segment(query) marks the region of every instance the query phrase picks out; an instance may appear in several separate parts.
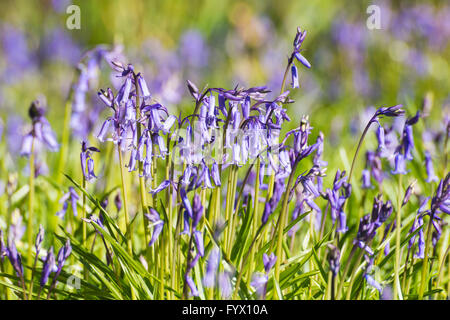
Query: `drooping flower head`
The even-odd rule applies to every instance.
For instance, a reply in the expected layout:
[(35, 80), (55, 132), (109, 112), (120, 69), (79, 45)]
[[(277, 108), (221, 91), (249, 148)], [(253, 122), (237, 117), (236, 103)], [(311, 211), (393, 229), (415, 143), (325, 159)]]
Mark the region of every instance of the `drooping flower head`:
[[(30, 156), (32, 149), (33, 144), (41, 143), (47, 147), (50, 151), (55, 152), (59, 150), (59, 145), (56, 139), (56, 136), (51, 127), (49, 122), (45, 117), (46, 110), (44, 106), (41, 106), (40, 100), (36, 100), (31, 103), (29, 110), (29, 116), (32, 121), (32, 128), (30, 132), (23, 137), (21, 150), (20, 154), (23, 156)], [(38, 147), (36, 144), (34, 148)]]
[(86, 141), (82, 141), (82, 144), (80, 156), (81, 166), (82, 172), (86, 181), (89, 181), (96, 177), (95, 173), (94, 172), (94, 161), (91, 156), (92, 152), (99, 152), (101, 151), (97, 148), (92, 146), (88, 146)]

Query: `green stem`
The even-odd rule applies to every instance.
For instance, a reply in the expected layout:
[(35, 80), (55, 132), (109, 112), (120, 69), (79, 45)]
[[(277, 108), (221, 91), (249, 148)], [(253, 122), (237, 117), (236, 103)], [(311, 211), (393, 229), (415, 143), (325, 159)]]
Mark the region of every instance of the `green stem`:
[[(82, 246), (87, 249), (87, 226), (84, 220), (82, 222)], [(86, 219), (86, 195), (87, 194), (83, 193), (82, 204), (82, 219)], [(85, 266), (83, 266), (83, 272), (84, 280), (87, 281), (88, 277), (88, 268)], [(82, 186), (85, 191), (86, 189), (86, 179), (83, 171), (82, 178)]]
[(430, 247), (431, 239), (432, 222), (434, 217), (434, 212), (431, 212), (430, 217), (428, 223), (425, 248), (424, 257), (422, 267), (421, 277), (421, 281), (419, 289), (418, 299), (422, 301), (424, 294), (425, 286), (427, 282), (428, 262), (428, 255)]
[(396, 238), (395, 259), (394, 282), (394, 286), (393, 299), (396, 300), (400, 297), (399, 292), (401, 292), (400, 283), (400, 266), (401, 244), (401, 217), (402, 195), (402, 175), (399, 175), (398, 184), (397, 210), (396, 219)]
[[(139, 160), (138, 169), (138, 173), (141, 206), (143, 222), (144, 230), (144, 241), (148, 245), (150, 237), (148, 225), (148, 221), (145, 217), (145, 213), (148, 213), (147, 198), (144, 178), (143, 175), (143, 164)], [(142, 136), (141, 125), (139, 121), (141, 119), (140, 100), (140, 92), (138, 82), (137, 75), (134, 75), (135, 90), (136, 96), (136, 109), (137, 141), (139, 141)], [(150, 266), (149, 255), (149, 250), (147, 245), (146, 253), (147, 261), (148, 266)], [(151, 152), (148, 149), (147, 152)]]
[(275, 265), (275, 279), (279, 284), (280, 269), (280, 265), (282, 260), (282, 245), (283, 231), (285, 226), (288, 208), (288, 203), (290, 191), (292, 184), (294, 180), (294, 175), (296, 171), (297, 166), (300, 160), (299, 155), (295, 160), (289, 178), (288, 182), (283, 199), (283, 203), (279, 218), (275, 230), (275, 234), (278, 230), (277, 238), (277, 242), (276, 255), (277, 257)]
[(132, 247), (132, 236), (130, 232), (129, 231), (129, 216), (128, 209), (127, 192), (127, 188), (125, 180), (124, 166), (123, 161), (122, 152), (120, 149), (120, 144), (118, 144), (117, 148), (119, 157), (119, 161), (121, 180), (123, 204), (123, 206), (125, 217), (127, 245), (128, 252), (131, 256), (133, 252)]
[[(31, 151), (29, 161), (29, 193), (28, 204), (29, 214), (27, 224), (27, 241), (28, 245), (27, 258), (27, 263), (31, 263), (32, 259), (33, 237), (33, 231), (32, 233), (33, 228), (34, 208), (35, 183), (35, 157), (34, 153), (35, 145), (35, 139), (33, 136), (32, 140)], [(31, 278), (32, 274), (32, 270), (27, 268), (27, 274), (26, 278)]]
[[(361, 136), (359, 141), (353, 158), (348, 178), (348, 182), (352, 184), (352, 180), (351, 180), (357, 157), (361, 148), (363, 141), (373, 121), (372, 119), (371, 119), (365, 128), (362, 135)], [(348, 201), (348, 199), (344, 204), (343, 211), (345, 212)]]
[(347, 290), (346, 300), (350, 300), (351, 296), (351, 292), (352, 290), (353, 284), (356, 278), (356, 272), (358, 268), (358, 266), (361, 260), (364, 253), (364, 249), (361, 249), (356, 261), (356, 262), (352, 270), (352, 272), (348, 289)]
[[(260, 163), (260, 158), (258, 157), (256, 164), (256, 174), (255, 185), (254, 194), (253, 205), (254, 203), (253, 210), (253, 218), (252, 225), (253, 235), (256, 236), (258, 229), (259, 216), (258, 212), (259, 204), (259, 185)], [(255, 248), (253, 248), (250, 254), (249, 269), (249, 274), (248, 276), (252, 275), (251, 274), (254, 270), (254, 264)]]

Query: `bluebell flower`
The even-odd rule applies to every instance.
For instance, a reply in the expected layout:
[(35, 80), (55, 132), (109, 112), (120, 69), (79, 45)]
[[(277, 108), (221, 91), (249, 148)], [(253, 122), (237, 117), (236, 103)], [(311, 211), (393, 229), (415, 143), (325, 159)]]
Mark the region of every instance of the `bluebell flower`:
[(69, 187), (69, 191), (65, 194), (62, 197), (59, 202), (64, 204), (62, 210), (59, 211), (55, 214), (62, 219), (63, 219), (67, 211), (69, 203), (70, 202), (74, 216), (77, 216), (77, 202), (79, 198), (79, 195), (78, 195), (73, 187)]
[(216, 278), (216, 275), (220, 261), (220, 250), (216, 247), (211, 250), (207, 263), (205, 275), (203, 279), (203, 283), (205, 287), (209, 288), (214, 287)]
[(197, 230), (195, 231), (194, 232), (194, 239), (196, 246), (198, 254), (202, 257), (204, 256), (204, 250), (203, 237), (201, 232)]
[(55, 265), (55, 257), (53, 251), (53, 247), (51, 247), (47, 253), (47, 255), (43, 265), (40, 281), (40, 287), (43, 288), (46, 284), (50, 275), (53, 270), (53, 266)]
[(99, 148), (93, 147), (88, 147), (87, 142), (82, 140), (82, 144), (80, 156), (81, 166), (82, 172), (86, 181), (89, 181), (96, 177), (95, 173), (94, 172), (94, 162), (91, 156), (92, 152), (100, 152)]
[(11, 263), (18, 277), (22, 278), (24, 274), (24, 273), (21, 256), (18, 252), (16, 247), (15, 244), (15, 240), (10, 237), (8, 240), (8, 245), (7, 256)]
[(400, 153), (396, 153), (398, 154), (395, 157), (395, 169), (393, 170), (391, 170), (391, 174), (395, 175), (400, 174), (404, 175), (407, 174), (408, 171), (406, 171), (406, 164), (404, 156)]
[(164, 180), (158, 187), (153, 190), (152, 190), (149, 192), (153, 194), (153, 195), (157, 194), (163, 190), (170, 186), (170, 180)]
[(370, 189), (373, 187), (371, 183), (371, 174), (369, 170), (365, 169), (363, 169), (362, 172), (362, 186), (360, 186), (364, 189)]
[(378, 150), (381, 151), (385, 149), (386, 148), (385, 143), (385, 134), (384, 129), (379, 123), (378, 126), (376, 134), (378, 142)]
[(330, 271), (332, 272), (333, 276), (336, 276), (338, 274), (340, 267), (340, 253), (339, 249), (335, 246), (329, 243), (328, 248), (328, 252), (327, 259), (329, 263), (330, 267)]
[(199, 293), (197, 288), (193, 280), (190, 276), (186, 274), (185, 277), (185, 281), (189, 288), (190, 288), (192, 296), (199, 296)]
[(24, 136), (22, 143), (21, 152), (20, 151), (21, 156), (26, 156), (28, 157), (31, 153), (33, 139), (44, 144), (50, 151), (55, 152), (59, 150), (59, 145), (56, 139), (56, 136), (51, 127), (49, 122), (45, 117), (45, 108), (41, 106), (39, 100), (37, 100), (32, 102), (29, 111), (29, 115), (32, 121), (32, 129), (29, 133)]
[(364, 277), (365, 277), (366, 280), (368, 285), (372, 287), (373, 287), (378, 290), (380, 294), (382, 293), (383, 289), (381, 285), (376, 281), (375, 280), (372, 276), (366, 273)]
[(145, 216), (149, 221), (153, 223), (153, 231), (151, 239), (148, 245), (148, 246), (152, 246), (157, 240), (164, 227), (164, 222), (160, 217), (159, 213), (153, 208), (149, 206), (149, 213), (145, 214)]
[(141, 90), (141, 95), (144, 99), (151, 98), (151, 95), (148, 88), (147, 84), (145, 80), (142, 76), (141, 73), (138, 73), (136, 77), (137, 77), (138, 84)]
[(223, 272), (219, 274), (218, 278), (219, 288), (220, 288), (222, 297), (226, 299), (230, 298), (232, 293), (232, 286), (230, 276), (231, 275), (227, 272)]
[(4, 230), (0, 229), (0, 260), (2, 264), (4, 260), (5, 255), (6, 257), (8, 253), (8, 249), (6, 245), (5, 244), (3, 237), (3, 231)]
[(291, 68), (292, 84), (291, 82), (292, 88), (299, 88), (299, 84), (298, 73), (297, 67), (294, 65), (293, 64)]
[(435, 175), (432, 161), (430, 152), (429, 151), (425, 151), (425, 164), (427, 175), (427, 177), (425, 181), (428, 183), (435, 181), (439, 181), (438, 177)]
[(268, 278), (267, 274), (261, 273), (255, 273), (252, 275), (251, 286), (254, 287), (257, 295), (259, 299), (264, 299), (264, 298), (266, 294)]
[(348, 229), (346, 222), (346, 215), (343, 210), (345, 201), (350, 196), (351, 190), (351, 184), (347, 183), (347, 179), (345, 171), (342, 172), (338, 169), (335, 176), (332, 189), (327, 189), (325, 193), (324, 198), (329, 201), (331, 217), (334, 224), (337, 219), (339, 223), (337, 231), (343, 233), (345, 233)]
[(269, 255), (268, 256), (265, 252), (263, 255), (263, 259), (264, 269), (266, 273), (267, 274), (268, 274), (275, 264), (277, 259), (277, 258), (274, 253), (272, 253)]

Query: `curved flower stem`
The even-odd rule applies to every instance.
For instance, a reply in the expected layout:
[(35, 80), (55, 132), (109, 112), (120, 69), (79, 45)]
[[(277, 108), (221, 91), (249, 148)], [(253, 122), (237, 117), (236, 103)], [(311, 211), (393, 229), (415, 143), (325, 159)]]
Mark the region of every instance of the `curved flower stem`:
[(400, 173), (398, 181), (398, 196), (396, 220), (396, 238), (395, 259), (394, 282), (394, 286), (393, 299), (396, 300), (400, 297), (399, 292), (401, 292), (400, 281), (399, 276), (400, 278), (400, 272), (401, 238), (401, 217), (402, 195), (402, 176)]
[[(289, 57), (288, 62), (284, 74), (280, 90), (280, 95), (284, 93), (287, 76), (289, 72), (289, 70), (292, 64), (294, 59), (294, 55), (293, 54)], [(269, 201), (273, 194), (273, 191), (275, 179), (275, 172), (272, 170), (269, 181), (267, 194), (266, 201)]]
[[(357, 157), (361, 148), (363, 141), (370, 127), (373, 122), (373, 116), (366, 126), (361, 136), (356, 149), (352, 162), (348, 178), (348, 183), (352, 183), (351, 181), (353, 172)], [(343, 211), (345, 212), (348, 201), (349, 203), (348, 199), (346, 200), (344, 204)]]
[[(29, 187), (28, 208), (29, 212), (27, 224), (27, 240), (28, 244), (27, 259), (27, 263), (31, 263), (32, 257), (33, 240), (33, 236), (32, 229), (33, 231), (34, 206), (35, 182), (35, 157), (34, 153), (35, 145), (35, 139), (33, 136), (32, 140), (30, 156), (29, 161)], [(27, 269), (26, 273), (27, 273), (26, 277), (31, 279), (32, 273), (32, 269)]]

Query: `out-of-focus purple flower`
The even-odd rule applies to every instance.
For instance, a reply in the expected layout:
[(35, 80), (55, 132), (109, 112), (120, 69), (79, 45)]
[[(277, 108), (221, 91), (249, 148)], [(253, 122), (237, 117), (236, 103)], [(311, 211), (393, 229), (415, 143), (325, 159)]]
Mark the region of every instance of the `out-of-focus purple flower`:
[(195, 230), (193, 236), (194, 234), (194, 241), (196, 245), (197, 251), (202, 258), (204, 255), (204, 250), (203, 237), (201, 232), (197, 230)]
[(232, 286), (230, 276), (230, 274), (226, 272), (223, 272), (219, 274), (218, 278), (219, 288), (220, 288), (222, 297), (226, 299), (230, 297), (231, 297), (232, 291)]
[(404, 153), (405, 157), (408, 161), (413, 159), (412, 155), (412, 151), (414, 148), (414, 138), (412, 129), (412, 125), (416, 124), (418, 121), (420, 116), (420, 112), (418, 111), (415, 116), (407, 119), (403, 130), (402, 141), (402, 146)]
[(117, 193), (115, 197), (114, 198), (114, 203), (118, 212), (121, 210), (122, 206), (122, 202), (121, 198), (120, 193)]
[(8, 238), (8, 242), (10, 237), (11, 238), (16, 241), (19, 241), (23, 236), (26, 230), (26, 226), (23, 222), (23, 218), (21, 214), (17, 211), (12, 212), (12, 224), (11, 222)]
[(192, 228), (195, 230), (203, 215), (204, 207), (202, 206), (200, 196), (197, 194), (194, 195), (193, 203), (193, 207)]
[(205, 287), (210, 288), (214, 286), (215, 284), (216, 274), (220, 261), (220, 251), (219, 249), (215, 247), (211, 252), (207, 261), (207, 265), (205, 275), (203, 279), (203, 283)]
[(263, 225), (268, 222), (269, 217), (274, 211), (280, 200), (285, 188), (284, 179), (277, 179), (275, 182), (274, 187), (274, 191), (272, 196), (268, 203), (266, 202), (262, 217), (262, 223)]
[(3, 231), (4, 230), (0, 229), (0, 261), (3, 263), (5, 255), (6, 257), (8, 253), (8, 249), (6, 245), (5, 244), (3, 237)]
[(386, 148), (385, 143), (385, 134), (384, 129), (379, 123), (376, 134), (378, 142), (378, 150), (381, 151), (385, 149)]
[(53, 61), (57, 60), (70, 65), (75, 66), (80, 59), (82, 54), (79, 45), (75, 43), (73, 39), (68, 32), (61, 28), (55, 28), (46, 34), (42, 42), (40, 53), (42, 57), (49, 61)]
[(37, 100), (32, 102), (29, 111), (29, 115), (32, 121), (32, 129), (29, 133), (25, 135), (22, 142), (21, 153), (22, 156), (30, 156), (32, 147), (33, 141), (43, 143), (50, 151), (55, 152), (59, 150), (59, 145), (57, 142), (55, 134), (52, 129), (48, 121), (45, 117), (45, 108), (40, 106), (39, 100)]
[(190, 276), (186, 274), (185, 277), (186, 284), (187, 284), (191, 291), (192, 296), (199, 296), (199, 293), (197, 288), (193, 280)]
[(27, 72), (32, 71), (37, 67), (37, 58), (29, 48), (26, 35), (23, 31), (9, 24), (3, 24), (0, 28), (0, 38), (2, 50), (6, 61), (6, 68), (1, 75), (2, 81), (8, 83), (12, 83), (19, 80), (27, 74)]
[(24, 136), (22, 142), (22, 146), (20, 149), (20, 155), (28, 157), (31, 153), (32, 146), (34, 137), (30, 134), (28, 134)]
[(266, 274), (262, 273), (256, 273), (252, 275), (251, 285), (255, 288), (257, 296), (261, 299), (265, 298), (267, 287), (268, 277)]
[(425, 163), (427, 175), (426, 182), (429, 183), (435, 181), (439, 181), (438, 177), (435, 175), (432, 161), (430, 152), (429, 151), (425, 151)]
[(369, 170), (365, 169), (363, 169), (362, 174), (362, 188), (365, 189), (370, 189), (372, 188), (371, 179), (371, 175)]
[(145, 214), (145, 216), (149, 221), (153, 223), (153, 227), (154, 227), (151, 239), (148, 245), (151, 246), (156, 242), (159, 236), (162, 231), (164, 226), (164, 222), (160, 217), (159, 213), (153, 208), (149, 206), (149, 211), (151, 211), (147, 214)]
[(364, 276), (367, 282), (367, 284), (376, 289), (381, 293), (383, 290), (382, 286), (376, 281), (375, 280), (372, 276), (366, 273), (365, 276)]
[(77, 202), (79, 198), (79, 195), (78, 195), (73, 187), (69, 187), (69, 191), (65, 194), (62, 197), (59, 202), (64, 204), (62, 210), (59, 211), (55, 214), (62, 219), (63, 219), (67, 211), (69, 202), (70, 201), (74, 217), (75, 216), (77, 216)]
[(265, 252), (263, 255), (263, 261), (265, 272), (268, 274), (275, 264), (277, 258), (274, 253), (272, 253), (268, 256)]
[(366, 153), (366, 169), (369, 170), (371, 175), (374, 179), (376, 181), (380, 184), (381, 184), (384, 178), (384, 173), (382, 169), (381, 156), (378, 152), (375, 152), (369, 151), (367, 152)]
[(391, 170), (391, 174), (395, 175), (400, 174), (404, 175), (408, 173), (408, 171), (406, 171), (406, 164), (404, 156), (400, 153), (396, 153), (398, 154), (395, 157), (395, 169), (393, 170)]

